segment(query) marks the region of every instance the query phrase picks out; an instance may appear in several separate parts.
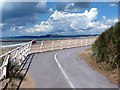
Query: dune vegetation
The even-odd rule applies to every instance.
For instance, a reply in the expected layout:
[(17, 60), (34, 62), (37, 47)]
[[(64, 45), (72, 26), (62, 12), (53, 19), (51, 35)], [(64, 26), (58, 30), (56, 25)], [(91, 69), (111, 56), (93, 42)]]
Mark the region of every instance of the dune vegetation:
[(92, 46), (92, 54), (95, 58), (96, 59), (96, 63), (100, 64), (103, 68), (104, 67), (109, 70), (113, 70), (118, 68), (119, 66), (120, 68), (120, 22), (119, 22), (114, 26), (113, 26), (104, 32), (100, 35)]

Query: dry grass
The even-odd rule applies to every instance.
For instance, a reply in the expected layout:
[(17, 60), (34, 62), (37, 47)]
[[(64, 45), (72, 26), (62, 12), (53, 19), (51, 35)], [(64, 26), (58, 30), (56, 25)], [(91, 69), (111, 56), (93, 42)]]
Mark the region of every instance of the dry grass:
[[(103, 67), (102, 66), (97, 64), (95, 59), (91, 56), (91, 49), (86, 49), (86, 50), (80, 53), (80, 57), (82, 57), (92, 68), (93, 69), (104, 75), (106, 77), (107, 77), (110, 82), (115, 84), (118, 85), (118, 70), (116, 69), (113, 71), (108, 70)], [(119, 85), (120, 85), (120, 84), (119, 83)]]
[(13, 47), (8, 47), (6, 48), (0, 48), (0, 55), (2, 55), (15, 48)]
[(21, 78), (23, 78), (22, 83), (20, 85), (19, 89), (28, 88), (35, 88), (34, 79), (33, 81), (32, 77), (28, 74), (27, 73), (25, 77), (22, 77), (22, 74), (25, 72), (23, 71), (22, 70), (21, 77), (20, 76), (17, 78), (13, 78), (11, 82), (9, 84), (8, 88), (12, 88), (11, 89), (13, 88), (17, 88), (20, 82)]

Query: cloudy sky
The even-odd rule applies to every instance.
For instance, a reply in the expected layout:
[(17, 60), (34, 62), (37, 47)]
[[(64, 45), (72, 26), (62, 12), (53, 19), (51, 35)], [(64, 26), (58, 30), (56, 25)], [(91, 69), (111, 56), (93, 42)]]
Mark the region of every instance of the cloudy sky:
[(114, 2), (47, 2), (43, 0), (41, 0), (37, 2), (0, 2), (0, 17), (2, 17), (0, 21), (0, 26), (2, 34), (3, 37), (29, 35), (40, 35), (51, 34), (70, 35), (90, 34), (97, 34), (101, 33), (113, 25), (118, 22), (118, 3)]

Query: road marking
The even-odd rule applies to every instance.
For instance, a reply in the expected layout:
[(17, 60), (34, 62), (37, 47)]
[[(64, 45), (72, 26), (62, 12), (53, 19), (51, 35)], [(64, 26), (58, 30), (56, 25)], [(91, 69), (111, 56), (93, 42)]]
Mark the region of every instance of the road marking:
[(57, 59), (57, 57), (58, 53), (57, 52), (54, 56), (54, 58), (58, 66), (62, 72), (70, 86), (72, 87), (70, 88), (75, 88), (73, 84), (70, 80), (61, 66)]

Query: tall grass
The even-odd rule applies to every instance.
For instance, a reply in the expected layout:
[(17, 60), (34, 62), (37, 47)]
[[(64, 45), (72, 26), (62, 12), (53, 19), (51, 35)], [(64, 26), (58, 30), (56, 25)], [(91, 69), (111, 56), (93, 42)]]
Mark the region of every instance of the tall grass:
[(113, 26), (101, 34), (92, 46), (92, 50), (93, 56), (96, 58), (96, 62), (104, 66), (106, 66), (107, 69), (113, 70), (117, 68), (118, 67), (120, 67), (119, 64), (120, 66), (120, 22), (119, 22), (114, 26)]

